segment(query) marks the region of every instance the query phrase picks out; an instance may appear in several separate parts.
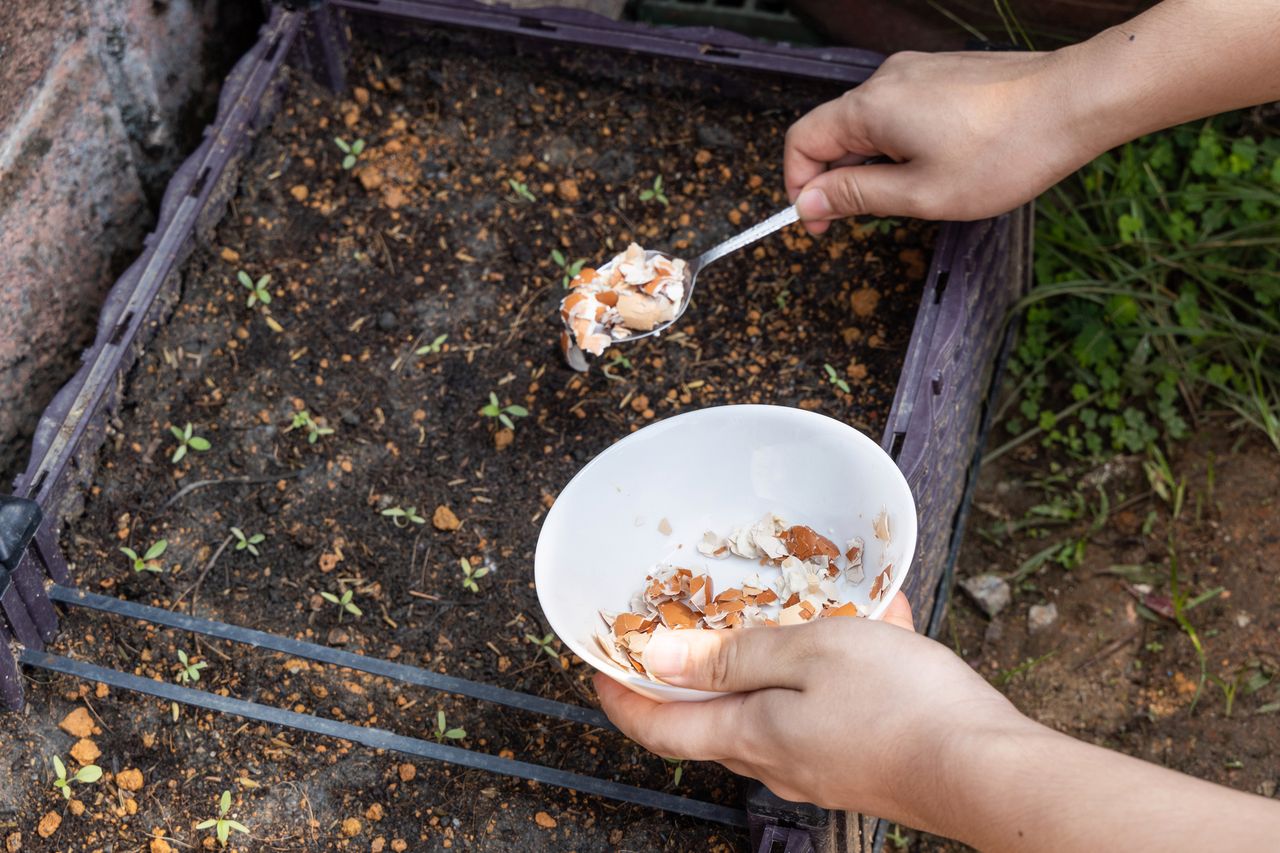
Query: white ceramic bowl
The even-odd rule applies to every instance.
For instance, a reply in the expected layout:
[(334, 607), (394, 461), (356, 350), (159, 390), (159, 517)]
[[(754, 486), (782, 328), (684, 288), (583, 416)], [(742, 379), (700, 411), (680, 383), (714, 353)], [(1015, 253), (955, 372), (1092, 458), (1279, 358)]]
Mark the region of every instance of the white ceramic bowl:
[[(848, 425), (816, 413), (781, 406), (737, 405), (710, 408), (673, 416), (623, 438), (587, 464), (562, 491), (542, 524), (535, 557), (535, 579), (539, 600), (552, 629), (573, 652), (625, 686), (659, 701), (712, 699), (719, 694), (658, 683), (620, 669), (601, 652), (592, 636), (601, 624), (599, 610), (625, 610), (651, 568), (665, 560), (712, 575), (715, 590), (736, 586), (753, 570), (769, 573), (742, 559), (714, 560), (699, 554), (695, 546), (708, 529), (723, 534), (774, 511), (789, 523), (809, 525), (842, 546), (852, 535), (865, 538), (865, 580), (852, 589), (852, 600), (866, 608), (872, 581), (886, 563), (894, 566), (891, 589), (871, 608), (871, 618), (879, 618), (907, 575), (918, 535), (916, 509), (908, 484), (894, 462), (874, 441)], [(888, 544), (875, 538), (871, 522), (883, 509), (889, 514), (891, 534)], [(670, 536), (658, 530), (663, 518), (671, 525)]]

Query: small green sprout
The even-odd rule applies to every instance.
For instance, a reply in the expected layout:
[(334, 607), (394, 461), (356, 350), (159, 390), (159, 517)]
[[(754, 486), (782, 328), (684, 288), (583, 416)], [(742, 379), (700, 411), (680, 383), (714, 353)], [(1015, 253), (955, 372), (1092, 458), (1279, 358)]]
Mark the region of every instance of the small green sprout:
[(553, 647), (554, 633), (547, 633), (541, 638), (531, 634), (526, 634), (525, 639), (536, 646), (543, 652), (555, 660), (559, 661), (559, 652)]
[(251, 309), (255, 304), (260, 303), (265, 306), (271, 302), (271, 295), (267, 286), (271, 283), (271, 274), (264, 274), (255, 281), (246, 271), (240, 270), (237, 275), (238, 280), (250, 293), (246, 305)]
[(840, 377), (835, 368), (830, 363), (824, 363), (824, 371), (827, 379), (831, 384), (844, 393), (850, 393), (850, 387), (846, 381)]
[(85, 765), (79, 768), (71, 777), (67, 776), (66, 769), (60, 758), (56, 755), (51, 757), (56, 776), (53, 785), (58, 789), (68, 801), (72, 798), (71, 783), (91, 784), (101, 779), (103, 772), (97, 765)]
[(460, 564), (464, 574), (462, 585), (467, 589), (474, 593), (479, 593), (479, 587), (476, 581), (489, 573), (489, 568), (486, 566), (481, 566), (477, 568), (473, 568), (470, 562), (467, 558), (460, 558)]
[(341, 164), (343, 169), (349, 171), (354, 167), (365, 147), (365, 141), (362, 139), (357, 139), (353, 142), (349, 144), (343, 139), (339, 137), (334, 140), (338, 148), (343, 152), (344, 156)]
[(440, 353), (444, 344), (449, 337), (447, 333), (438, 336), (430, 343), (420, 347), (415, 350), (415, 355), (421, 356), (423, 355)]
[(189, 421), (183, 429), (176, 426), (171, 426), (170, 431), (177, 440), (179, 444), (171, 458), (171, 462), (175, 464), (181, 461), (187, 454), (189, 449), (201, 452), (208, 451), (211, 446), (210, 442), (205, 438), (195, 435), (193, 426)]
[(231, 804), (231, 794), (229, 790), (224, 790), (220, 798), (217, 818), (207, 819), (196, 825), (196, 830), (202, 830), (210, 828), (215, 828), (217, 838), (221, 847), (226, 847), (231, 830), (247, 834), (250, 832), (248, 828), (240, 823), (227, 817)]
[(578, 276), (586, 263), (586, 259), (579, 259), (570, 263), (564, 254), (558, 249), (552, 249), (551, 254), (551, 258), (554, 263), (561, 268), (563, 274), (562, 281), (563, 287), (567, 289), (571, 284), (574, 278)]
[(157, 574), (163, 570), (157, 561), (167, 548), (167, 540), (160, 539), (150, 546), (141, 557), (132, 549), (125, 546), (118, 549), (132, 561), (132, 567), (136, 574), (147, 570)]
[(291, 424), (284, 432), (287, 432), (304, 427), (308, 433), (307, 439), (309, 444), (315, 444), (320, 437), (333, 434), (335, 429), (321, 426), (312, 418), (306, 409), (295, 414), (292, 419)]
[(419, 515), (415, 507), (404, 508), (397, 506), (381, 510), (381, 515), (391, 518), (397, 527), (406, 527), (409, 523), (420, 524), (425, 524), (425, 518)]
[(685, 759), (664, 757), (663, 761), (673, 766), (673, 786), (679, 786), (683, 777)]
[(495, 418), (506, 428), (514, 430), (516, 426), (511, 418), (521, 418), (529, 416), (528, 410), (522, 406), (514, 404), (502, 407), (495, 393), (491, 392), (489, 396), (489, 403), (481, 409), (481, 414), (490, 418)]
[(353, 590), (347, 589), (339, 596), (327, 591), (322, 591), (320, 594), (323, 599), (341, 608), (339, 611), (339, 622), (341, 622), (344, 613), (350, 613), (358, 618), (363, 615), (363, 611), (356, 605), (352, 602), (353, 594)]
[(193, 664), (185, 651), (179, 650), (177, 653), (180, 668), (175, 680), (182, 684), (188, 684), (200, 681), (200, 671), (208, 666), (207, 662), (202, 661)]
[(236, 551), (246, 550), (255, 557), (260, 555), (257, 545), (263, 542), (266, 538), (264, 534), (258, 533), (251, 535), (246, 535), (239, 527), (231, 526), (230, 531), (237, 541), (235, 548)]
[(529, 189), (527, 183), (520, 182), (510, 178), (507, 182), (512, 191), (525, 200), (531, 202), (536, 202), (536, 197)]
[(438, 743), (442, 742), (447, 739), (452, 740), (460, 740), (466, 737), (466, 731), (462, 728), (448, 728), (445, 713), (442, 709), (437, 712), (436, 727), (434, 736)]
[(651, 201), (655, 200), (661, 203), (665, 207), (669, 206), (669, 201), (663, 191), (663, 180), (660, 174), (654, 180), (652, 187), (641, 191), (638, 196), (641, 201)]

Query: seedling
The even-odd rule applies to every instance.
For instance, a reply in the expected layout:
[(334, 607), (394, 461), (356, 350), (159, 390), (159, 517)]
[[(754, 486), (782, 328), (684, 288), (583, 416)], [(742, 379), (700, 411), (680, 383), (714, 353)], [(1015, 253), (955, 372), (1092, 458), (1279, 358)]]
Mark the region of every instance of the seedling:
[(353, 603), (353, 590), (347, 589), (339, 596), (327, 591), (322, 591), (320, 594), (322, 598), (339, 607), (339, 622), (341, 622), (344, 613), (349, 613), (358, 618), (362, 616), (363, 612), (358, 606)]
[(335, 138), (334, 142), (344, 155), (341, 165), (344, 170), (351, 170), (355, 165), (362, 153), (365, 147), (365, 141), (362, 139), (357, 139), (353, 142), (349, 144), (342, 138)]
[(404, 508), (398, 506), (381, 510), (381, 515), (392, 518), (397, 527), (406, 527), (409, 523), (420, 524), (425, 524), (425, 518), (417, 514), (416, 507)]
[(638, 196), (641, 201), (657, 201), (665, 207), (669, 206), (669, 201), (663, 191), (663, 180), (660, 174), (654, 180), (652, 187), (641, 191)]
[(527, 183), (520, 182), (510, 178), (507, 182), (512, 191), (516, 193), (521, 198), (529, 202), (536, 202), (536, 198), (533, 193), (529, 190)]
[(272, 299), (268, 286), (271, 281), (271, 274), (264, 274), (255, 281), (246, 271), (240, 270), (237, 276), (238, 281), (251, 292), (246, 302), (248, 308), (252, 308), (257, 302), (267, 306)]
[(103, 775), (101, 768), (96, 765), (85, 765), (79, 768), (72, 776), (68, 777), (63, 763), (59, 757), (55, 755), (52, 760), (56, 776), (53, 785), (58, 789), (68, 801), (72, 798), (71, 783), (91, 784), (98, 781)]
[(157, 559), (167, 550), (167, 540), (160, 539), (150, 546), (141, 557), (132, 549), (121, 546), (120, 551), (126, 555), (132, 562), (132, 567), (136, 574), (145, 571), (156, 573), (163, 571)]
[(846, 381), (842, 378), (831, 364), (825, 362), (824, 371), (828, 382), (844, 393), (850, 393), (850, 387)]
[(172, 425), (169, 430), (179, 443), (171, 458), (171, 462), (175, 464), (181, 461), (187, 454), (189, 450), (204, 452), (210, 450), (211, 444), (206, 438), (195, 435), (193, 426), (189, 421), (183, 429)]
[(249, 834), (249, 829), (241, 823), (227, 817), (231, 804), (231, 794), (229, 790), (224, 790), (219, 801), (218, 817), (201, 821), (196, 827), (197, 831), (215, 827), (215, 833), (220, 846), (226, 847), (231, 830), (243, 833)]
[(421, 356), (423, 355), (440, 353), (444, 344), (448, 338), (448, 334), (441, 334), (434, 339), (431, 343), (422, 346), (415, 350), (415, 355)]
[(309, 444), (315, 444), (321, 436), (334, 434), (334, 429), (321, 426), (312, 418), (306, 409), (295, 414), (292, 419), (291, 424), (284, 432), (287, 432), (304, 427), (308, 433), (307, 439)]
[(528, 416), (528, 410), (522, 406), (514, 404), (502, 407), (495, 393), (491, 392), (489, 396), (489, 403), (481, 409), (481, 414), (490, 418), (495, 418), (506, 428), (514, 430), (516, 426), (511, 418), (522, 418)]
[(531, 634), (526, 634), (525, 639), (536, 646), (543, 652), (555, 660), (559, 661), (559, 652), (553, 647), (554, 633), (548, 633), (540, 638)]
[(255, 557), (261, 555), (256, 546), (265, 540), (265, 534), (259, 533), (248, 536), (239, 528), (232, 526), (229, 531), (237, 541), (234, 549), (238, 551), (246, 550)]
[(477, 568), (473, 568), (470, 562), (467, 558), (461, 558), (460, 562), (464, 575), (462, 585), (467, 589), (474, 593), (478, 594), (480, 590), (476, 581), (489, 573), (489, 568), (486, 566), (481, 566)]
[(673, 767), (673, 779), (672, 777), (673, 786), (679, 786), (682, 780), (684, 769), (684, 763), (685, 759), (665, 757), (662, 760)]
[(559, 249), (552, 249), (551, 254), (551, 258), (554, 263), (561, 268), (563, 274), (562, 281), (563, 287), (567, 289), (575, 278), (579, 275), (587, 260), (581, 258), (571, 263)]
[(466, 731), (462, 728), (448, 728), (444, 710), (438, 710), (436, 722), (436, 728), (433, 735), (439, 744), (446, 740), (460, 740), (466, 737)]
[(180, 668), (175, 680), (182, 684), (188, 684), (200, 681), (200, 671), (208, 666), (207, 662), (202, 661), (200, 662), (192, 663), (185, 651), (181, 650), (177, 652)]

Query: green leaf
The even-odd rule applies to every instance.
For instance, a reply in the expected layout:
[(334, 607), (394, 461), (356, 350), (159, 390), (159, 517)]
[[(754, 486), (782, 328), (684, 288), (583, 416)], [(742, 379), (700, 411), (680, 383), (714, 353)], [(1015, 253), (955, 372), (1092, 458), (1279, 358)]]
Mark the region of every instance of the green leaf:
[(265, 540), (265, 534), (258, 533), (251, 536), (248, 540), (248, 544), (256, 544), (260, 543)]
[(220, 843), (225, 846), (229, 836), (230, 832), (229, 824), (225, 821), (219, 821), (216, 825), (216, 835)]
[(65, 765), (57, 755), (52, 756), (52, 761), (56, 774), (59, 779), (65, 779), (66, 775)]
[(350, 170), (356, 162), (356, 156), (349, 154), (344, 157), (341, 165), (344, 170)]
[(562, 267), (566, 266), (566, 259), (560, 250), (553, 248), (551, 252), (551, 258), (558, 266)]
[(351, 146), (346, 141), (341, 138), (335, 138), (335, 143), (340, 150), (345, 153), (351, 153)]
[(321, 591), (320, 594), (323, 599), (330, 602), (334, 604), (340, 604), (339, 598), (335, 595), (327, 591)]
[(500, 423), (509, 429), (514, 430), (514, 423), (508, 415), (504, 413), (498, 413), (498, 419)]
[(252, 278), (244, 270), (240, 270), (237, 275), (238, 281), (247, 288), (254, 289)]
[(351, 145), (351, 153), (357, 155), (361, 154), (365, 147), (365, 141), (362, 139), (358, 139)]
[(244, 825), (236, 820), (227, 819), (225, 822), (230, 828), (242, 833), (248, 834), (251, 831)]
[(171, 432), (177, 440), (181, 442), (185, 440), (185, 436), (183, 432), (179, 427), (175, 426), (171, 426), (170, 429)]
[(181, 461), (185, 456), (187, 452), (187, 445), (182, 443), (176, 450), (171, 459), (171, 462), (175, 464)]
[(156, 559), (166, 551), (168, 543), (166, 539), (159, 539), (145, 552), (143, 559), (148, 560)]
[(356, 605), (349, 602), (345, 604), (345, 609), (349, 612), (360, 618), (363, 614), (363, 610)]
[(459, 728), (453, 728), (445, 732), (445, 737), (451, 739), (461, 739), (466, 737), (465, 729)]
[(529, 413), (525, 407), (514, 404), (506, 407), (505, 410), (507, 413), (516, 417), (527, 417)]
[(444, 710), (438, 710), (437, 717), (437, 729), (444, 732), (446, 725), (446, 718)]
[(91, 783), (96, 782), (102, 778), (103, 772), (99, 766), (95, 765), (87, 765), (80, 768), (76, 773), (74, 777), (76, 781), (84, 783)]
[(225, 815), (229, 810), (231, 803), (231, 795), (229, 790), (225, 790), (222, 793), (219, 804), (219, 810), (221, 815)]
[(196, 830), (203, 830), (212, 827), (216, 825), (217, 821), (216, 819), (208, 819), (203, 821), (196, 825)]
[(340, 603), (344, 605), (348, 604), (352, 600), (353, 594), (352, 590), (349, 589), (344, 591), (340, 599)]
[(135, 562), (138, 562), (140, 558), (138, 556), (136, 552), (131, 549), (127, 547), (121, 547), (119, 550), (125, 554), (129, 559)]

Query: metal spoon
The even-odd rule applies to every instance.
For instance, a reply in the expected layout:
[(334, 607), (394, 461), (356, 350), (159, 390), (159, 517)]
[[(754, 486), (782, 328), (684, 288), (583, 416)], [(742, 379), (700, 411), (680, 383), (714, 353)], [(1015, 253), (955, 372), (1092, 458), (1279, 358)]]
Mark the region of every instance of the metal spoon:
[[(799, 217), (796, 208), (792, 205), (776, 213), (752, 227), (720, 243), (686, 263), (684, 294), (671, 319), (647, 330), (638, 330), (625, 337), (614, 339), (613, 345), (633, 341), (662, 332), (677, 322), (689, 306), (699, 273), (708, 265), (797, 221)], [(570, 367), (581, 372), (589, 370), (585, 354), (571, 340), (566, 355)], [(675, 256), (654, 250), (646, 251), (647, 260), (656, 256), (675, 260)], [(607, 275), (611, 271), (613, 260), (599, 268), (598, 273)]]

